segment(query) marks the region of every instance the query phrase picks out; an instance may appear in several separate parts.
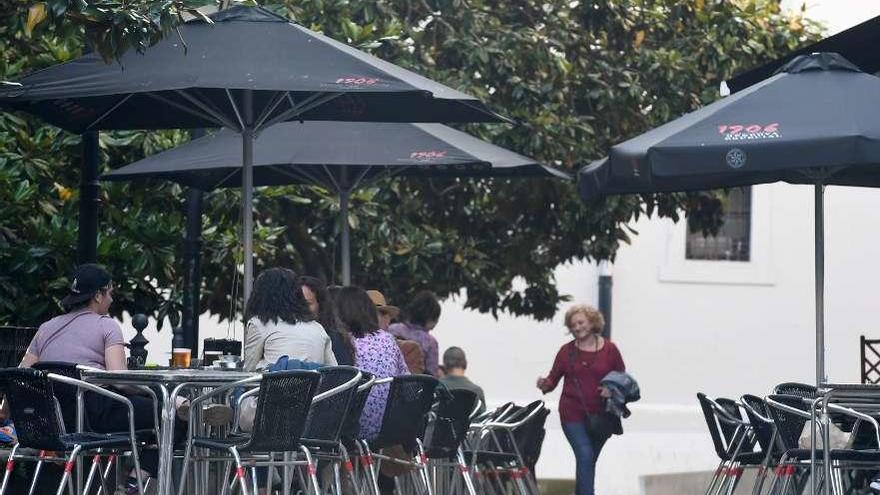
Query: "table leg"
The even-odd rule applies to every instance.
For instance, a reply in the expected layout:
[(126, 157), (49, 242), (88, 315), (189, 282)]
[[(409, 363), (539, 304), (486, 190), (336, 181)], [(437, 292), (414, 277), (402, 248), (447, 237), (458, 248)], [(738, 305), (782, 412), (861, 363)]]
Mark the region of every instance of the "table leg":
[(166, 384), (158, 384), (162, 397), (162, 413), (160, 429), (160, 437), (158, 441), (159, 458), (157, 478), (157, 489), (158, 495), (171, 495), (171, 461), (169, 453), (173, 455), (173, 433), (175, 413), (174, 401), (169, 392)]

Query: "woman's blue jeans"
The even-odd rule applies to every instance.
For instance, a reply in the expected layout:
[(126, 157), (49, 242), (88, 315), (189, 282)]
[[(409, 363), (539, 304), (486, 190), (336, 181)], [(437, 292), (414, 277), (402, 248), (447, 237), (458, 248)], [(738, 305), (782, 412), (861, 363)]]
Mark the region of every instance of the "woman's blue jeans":
[(586, 425), (584, 421), (579, 421), (575, 422), (562, 422), (562, 428), (564, 433), (574, 452), (576, 461), (576, 495), (594, 495), (595, 469), (598, 457), (604, 442), (598, 445), (595, 444), (588, 435)]

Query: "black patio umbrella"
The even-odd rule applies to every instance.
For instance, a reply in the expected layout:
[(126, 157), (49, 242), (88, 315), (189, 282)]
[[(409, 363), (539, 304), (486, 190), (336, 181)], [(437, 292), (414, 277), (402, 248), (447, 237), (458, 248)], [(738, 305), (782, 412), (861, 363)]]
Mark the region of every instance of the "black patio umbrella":
[(824, 302), (823, 189), (825, 185), (880, 187), (880, 120), (877, 116), (880, 105), (880, 78), (864, 73), (836, 53), (819, 53), (794, 59), (773, 76), (757, 84), (611, 148), (608, 158), (586, 165), (579, 173), (579, 191), (585, 199), (611, 194), (666, 192), (713, 189), (783, 181), (791, 183), (814, 185), (815, 217), (816, 382), (824, 383)]
[(784, 56), (738, 74), (726, 82), (727, 86), (731, 93), (737, 92), (770, 76), (781, 67), (797, 56), (821, 52), (833, 52), (841, 55), (859, 67), (862, 71), (874, 74), (880, 72), (880, 54), (875, 48), (880, 41), (880, 15), (848, 29), (806, 46)]
[(345, 45), (261, 8), (240, 6), (212, 14), (213, 25), (196, 19), (180, 27), (180, 36), (170, 35), (141, 54), (128, 51), (117, 64), (107, 64), (95, 53), (30, 74), (18, 81), (20, 87), (0, 86), (0, 105), (33, 113), (60, 127), (77, 133), (89, 130), (225, 127), (241, 135), (243, 178), (244, 296), (248, 298), (252, 279), (252, 174), (253, 140), (261, 130), (281, 121), (298, 120), (413, 122), (497, 122), (505, 120), (472, 97)]
[[(540, 164), (536, 161), (441, 124), (362, 123), (353, 122), (289, 122), (275, 125), (265, 130), (254, 142), (253, 182), (255, 186), (294, 184), (319, 184), (340, 195), (342, 283), (350, 285), (350, 234), (347, 220), (350, 194), (355, 189), (389, 176), (509, 177), (543, 176), (570, 179), (567, 173)], [(156, 154), (105, 174), (101, 179), (115, 181), (152, 177), (165, 179), (204, 190), (226, 187), (240, 187), (242, 183), (241, 141), (235, 133), (225, 129), (176, 148)]]

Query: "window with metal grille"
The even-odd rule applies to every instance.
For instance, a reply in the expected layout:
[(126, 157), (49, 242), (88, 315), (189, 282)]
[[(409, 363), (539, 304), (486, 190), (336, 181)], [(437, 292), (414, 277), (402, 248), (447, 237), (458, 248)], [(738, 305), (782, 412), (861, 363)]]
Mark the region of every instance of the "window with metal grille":
[(730, 190), (724, 201), (724, 220), (717, 236), (704, 236), (702, 232), (687, 233), (685, 255), (686, 259), (697, 260), (750, 261), (751, 205), (751, 187), (743, 187)]

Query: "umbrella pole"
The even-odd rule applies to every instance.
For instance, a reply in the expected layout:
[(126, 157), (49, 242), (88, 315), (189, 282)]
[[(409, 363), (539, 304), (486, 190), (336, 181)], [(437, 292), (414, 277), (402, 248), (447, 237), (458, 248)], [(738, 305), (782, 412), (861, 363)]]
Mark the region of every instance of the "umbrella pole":
[(242, 131), (242, 148), (243, 152), (242, 161), (242, 186), (243, 190), (242, 199), (243, 233), (244, 261), (244, 278), (243, 282), (244, 308), (250, 297), (253, 280), (253, 152), (254, 130), (251, 125), (253, 110), (252, 91), (244, 90), (243, 108), (246, 126)]
[(350, 190), (346, 185), (343, 185), (340, 194), (341, 239), (341, 249), (342, 281), (343, 285), (351, 285), (350, 245), (350, 230), (348, 221)]
[(817, 182), (814, 186), (815, 239), (815, 288), (816, 332), (816, 381), (817, 387), (825, 382), (825, 361), (824, 322), (824, 204), (823, 191), (824, 187), (821, 182)]

